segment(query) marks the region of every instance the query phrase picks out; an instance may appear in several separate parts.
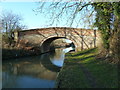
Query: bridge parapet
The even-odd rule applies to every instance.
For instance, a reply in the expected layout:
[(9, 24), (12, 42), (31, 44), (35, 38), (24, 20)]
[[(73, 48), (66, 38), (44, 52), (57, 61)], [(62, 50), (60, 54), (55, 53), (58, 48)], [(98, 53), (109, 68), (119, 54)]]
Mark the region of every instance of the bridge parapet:
[[(41, 51), (41, 53), (42, 53), (46, 52), (50, 50), (50, 43), (54, 40), (60, 38), (65, 38), (71, 40), (74, 44), (77, 52), (78, 51), (85, 49), (96, 47), (100, 44), (101, 40), (101, 37), (99, 31), (97, 30), (84, 29), (74, 28), (58, 27), (52, 27), (54, 28), (50, 28), (34, 29), (21, 31), (17, 33), (15, 31), (15, 40), (17, 43), (18, 41), (20, 45), (22, 40), (24, 42), (27, 42), (23, 44), (29, 43), (29, 45), (40, 47)], [(28, 46), (27, 44), (26, 46)]]

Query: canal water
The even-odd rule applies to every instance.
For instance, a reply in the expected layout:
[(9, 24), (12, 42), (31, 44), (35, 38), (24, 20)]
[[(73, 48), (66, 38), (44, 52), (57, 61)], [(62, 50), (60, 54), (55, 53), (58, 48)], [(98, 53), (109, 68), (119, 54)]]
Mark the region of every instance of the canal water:
[(65, 52), (66, 53), (74, 49), (71, 47), (68, 48), (63, 48), (55, 49), (55, 51), (53, 52), (48, 53), (40, 55), (41, 56), (35, 56), (23, 58), (8, 60), (2, 62), (2, 88), (54, 88), (56, 83), (55, 81), (57, 77), (57, 75), (64, 63)]

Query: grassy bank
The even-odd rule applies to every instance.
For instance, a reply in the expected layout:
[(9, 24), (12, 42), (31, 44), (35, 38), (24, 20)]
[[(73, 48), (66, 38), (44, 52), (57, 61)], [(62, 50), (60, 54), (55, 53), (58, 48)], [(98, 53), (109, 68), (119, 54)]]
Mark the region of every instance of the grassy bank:
[(59, 74), (57, 80), (57, 87), (60, 88), (117, 88), (118, 86), (118, 74), (117, 65), (115, 64), (108, 63), (108, 62), (103, 59), (105, 58), (100, 58), (98, 59), (96, 55), (97, 53), (97, 49), (89, 49), (91, 50), (87, 50), (80, 52), (74, 53), (70, 53), (66, 54), (66, 57), (64, 65)]

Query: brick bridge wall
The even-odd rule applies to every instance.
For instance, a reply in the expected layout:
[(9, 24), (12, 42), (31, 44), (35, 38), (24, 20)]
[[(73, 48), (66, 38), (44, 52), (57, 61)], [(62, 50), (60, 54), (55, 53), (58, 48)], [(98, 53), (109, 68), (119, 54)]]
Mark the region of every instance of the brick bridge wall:
[(15, 41), (19, 43), (19, 45), (24, 45), (26, 47), (31, 47), (29, 46), (35, 47), (39, 47), (39, 48), (42, 54), (43, 53), (48, 52), (50, 49), (50, 43), (54, 40), (60, 38), (65, 38), (70, 40), (74, 43), (75, 47), (75, 51), (79, 51), (81, 50), (95, 47), (99, 45), (101, 41), (100, 34), (97, 30), (83, 29), (78, 28), (74, 28), (58, 27), (54, 27), (50, 28), (46, 28), (36, 29), (26, 30), (13, 33), (15, 34)]

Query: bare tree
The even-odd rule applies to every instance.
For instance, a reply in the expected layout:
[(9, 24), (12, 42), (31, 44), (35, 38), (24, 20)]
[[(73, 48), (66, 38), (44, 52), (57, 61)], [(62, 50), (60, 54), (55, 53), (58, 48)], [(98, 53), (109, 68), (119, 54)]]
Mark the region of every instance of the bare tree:
[[(66, 20), (66, 23), (64, 23), (68, 25), (66, 26), (71, 26), (75, 23), (76, 23), (76, 27), (80, 24), (88, 25), (86, 24), (92, 25), (91, 22), (93, 22), (93, 18), (95, 13), (93, 8), (92, 5), (94, 3), (90, 2), (83, 2), (81, 1), (80, 3), (80, 0), (78, 1), (69, 2), (68, 0), (68, 2), (64, 0), (60, 0), (56, 1), (55, 0), (51, 0), (51, 2), (46, 2), (42, 0), (41, 0), (38, 5), (40, 6), (34, 11), (41, 13), (44, 13), (46, 16), (47, 14), (50, 20), (49, 22), (51, 22), (50, 25), (52, 25), (56, 23), (57, 22), (58, 24), (62, 22), (62, 20)], [(83, 23), (84, 22), (86, 23)]]
[(21, 24), (22, 18), (22, 17), (18, 15), (11, 12), (3, 12), (1, 16), (2, 20), (2, 25), (3, 31), (4, 29), (6, 33), (13, 31), (18, 28), (24, 29), (25, 27), (26, 26)]
[[(1, 21), (1, 25), (2, 29), (1, 27), (2, 32), (5, 32), (6, 36), (9, 36), (7, 37), (11, 40), (10, 41), (12, 40), (14, 36), (13, 35), (13, 31), (17, 30), (21, 30), (25, 28), (26, 28), (26, 26), (21, 24), (22, 18), (22, 17), (16, 14), (12, 13), (12, 11), (8, 12), (9, 11), (5, 12), (5, 10), (0, 17)], [(10, 43), (11, 45), (11, 42)]]

